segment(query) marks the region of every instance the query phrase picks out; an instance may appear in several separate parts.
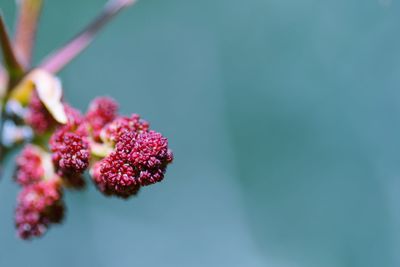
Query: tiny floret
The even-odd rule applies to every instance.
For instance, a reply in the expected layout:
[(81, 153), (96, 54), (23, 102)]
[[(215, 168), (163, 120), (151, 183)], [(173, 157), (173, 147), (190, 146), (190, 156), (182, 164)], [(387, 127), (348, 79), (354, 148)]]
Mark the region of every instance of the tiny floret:
[(105, 142), (109, 142), (114, 143), (118, 142), (121, 137), (124, 133), (131, 132), (145, 132), (149, 130), (149, 123), (141, 118), (138, 114), (132, 114), (131, 117), (120, 116), (104, 127), (101, 133), (101, 139)]

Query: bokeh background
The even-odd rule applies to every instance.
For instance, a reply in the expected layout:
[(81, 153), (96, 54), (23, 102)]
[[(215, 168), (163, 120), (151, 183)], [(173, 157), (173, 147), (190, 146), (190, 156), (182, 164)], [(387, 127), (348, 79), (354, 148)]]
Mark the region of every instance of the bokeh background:
[[(19, 241), (14, 234), (13, 217), (17, 187), (11, 180), (11, 163), (0, 183), (0, 266), (91, 266), (148, 267), (152, 266), (341, 267), (400, 267), (400, 2), (395, 0), (201, 0), (141, 0), (136, 6), (124, 12), (104, 31), (90, 48), (61, 73), (68, 101), (83, 110), (96, 95), (110, 95), (119, 101), (123, 113), (137, 112), (151, 122), (153, 127), (168, 137), (176, 158), (164, 182), (144, 189), (137, 198), (126, 201), (105, 198), (91, 186), (85, 192), (69, 192), (66, 197), (68, 211), (65, 224), (51, 228), (44, 238), (30, 242)], [(36, 50), (36, 61), (69, 39), (95, 16), (105, 2), (98, 0), (72, 1), (46, 0)], [(15, 18), (15, 5), (13, 0), (0, 0), (0, 6), (10, 26)]]

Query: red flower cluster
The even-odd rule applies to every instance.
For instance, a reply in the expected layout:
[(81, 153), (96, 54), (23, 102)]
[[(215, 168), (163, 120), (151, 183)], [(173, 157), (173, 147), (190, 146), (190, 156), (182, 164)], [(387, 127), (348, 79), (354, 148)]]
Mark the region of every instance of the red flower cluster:
[(71, 174), (82, 173), (86, 170), (89, 165), (89, 145), (83, 136), (72, 132), (64, 131), (62, 128), (53, 135), (50, 141), (50, 148), (53, 153), (52, 156), (53, 161), (56, 167), (60, 172), (60, 175), (67, 174)]
[(58, 127), (49, 140), (49, 144), (52, 155), (51, 155), (57, 175), (63, 179), (66, 186), (79, 189), (84, 187), (85, 183), (82, 177), (82, 173), (88, 168), (90, 155), (89, 143), (87, 140), (87, 132), (84, 125), (84, 118), (80, 112), (66, 104), (64, 104), (64, 109), (66, 113), (68, 121), (67, 124), (58, 126)]
[[(84, 116), (78, 111), (66, 104), (63, 104), (67, 119), (67, 123), (62, 125), (55, 122), (35, 93), (32, 97), (31, 102), (28, 106), (26, 121), (32, 122), (30, 124), (38, 137), (45, 137), (54, 130), (49, 139), (49, 152), (44, 151), (43, 141), (39, 142), (42, 148), (31, 145), (26, 146), (17, 159), (17, 167), (15, 175), (16, 181), (24, 187), (18, 199), (18, 206), (16, 210), (16, 224), (20, 238), (26, 239), (43, 234), (51, 223), (61, 222), (64, 208), (62, 201), (62, 187), (70, 187), (79, 188), (84, 185), (83, 173), (90, 167), (90, 176), (97, 187), (105, 196), (115, 196), (126, 198), (137, 194), (141, 187), (160, 182), (164, 177), (167, 166), (173, 159), (173, 154), (168, 148), (168, 140), (159, 133), (149, 129), (149, 123), (136, 114), (127, 117), (118, 115), (118, 104), (113, 100), (106, 97), (97, 98), (90, 105), (88, 111)], [(32, 119), (34, 112), (36, 117)]]
[[(81, 188), (85, 185), (84, 172), (89, 169), (94, 183), (104, 195), (127, 198), (138, 193), (141, 187), (161, 181), (164, 177), (167, 166), (172, 160), (173, 156), (168, 147), (167, 139), (160, 134), (150, 130), (148, 123), (135, 114), (129, 117), (118, 115), (118, 103), (109, 97), (97, 97), (90, 104), (85, 115), (64, 102), (62, 83), (55, 75), (88, 46), (97, 32), (121, 10), (137, 2), (133, 0), (107, 0), (102, 13), (72, 40), (47, 57), (38, 66), (33, 64), (31, 55), (37, 22), (41, 8), (41, 3), (32, 9), (28, 1), (21, 1), (19, 6), (18, 29), (13, 37), (9, 35), (1, 22), (2, 37), (0, 43), (10, 49), (3, 49), (4, 72), (1, 68), (2, 109), (1, 114), (1, 159), (21, 142), (29, 142), (17, 158), (14, 179), (22, 188), (18, 198), (15, 216), (15, 223), (19, 236), (24, 239), (42, 236), (52, 224), (61, 222), (64, 212), (62, 197), (65, 188)], [(21, 52), (16, 56), (15, 51)]]
[(15, 222), (19, 236), (23, 239), (29, 239), (33, 237), (37, 237), (43, 235), (47, 230), (51, 223), (58, 223), (62, 221), (64, 212), (64, 206), (61, 198), (62, 194), (60, 186), (56, 178), (49, 180), (44, 180), (32, 185), (26, 186), (21, 192), (18, 197), (18, 205), (16, 211)]
[(44, 174), (44, 170), (42, 165), (42, 161), (40, 151), (32, 145), (27, 145), (23, 150), (16, 160), (16, 169), (14, 177), (17, 183), (21, 185), (21, 186), (25, 186), (33, 184), (39, 182), (42, 178)]
[[(159, 133), (152, 131), (147, 131), (149, 123), (141, 121), (139, 117), (136, 115), (130, 119), (124, 118), (118, 118), (107, 127), (105, 129), (108, 133), (108, 139), (116, 141), (114, 149), (111, 153), (96, 165), (93, 174), (93, 179), (100, 190), (108, 195), (114, 195), (125, 198), (136, 194), (141, 186), (146, 186), (161, 181), (164, 177), (167, 165), (172, 162), (173, 158), (172, 152), (168, 148), (168, 141)], [(109, 131), (111, 127), (115, 131)], [(118, 125), (118, 127), (113, 126)]]

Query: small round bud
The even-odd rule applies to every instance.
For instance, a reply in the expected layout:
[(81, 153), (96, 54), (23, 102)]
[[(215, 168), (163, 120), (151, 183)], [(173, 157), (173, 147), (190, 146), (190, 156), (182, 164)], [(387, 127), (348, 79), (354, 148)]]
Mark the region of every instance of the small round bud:
[(117, 116), (118, 112), (118, 105), (116, 101), (109, 97), (98, 97), (92, 101), (90, 105), (86, 116), (86, 120), (90, 126), (94, 141), (100, 141), (100, 133), (103, 127), (107, 124), (114, 120)]

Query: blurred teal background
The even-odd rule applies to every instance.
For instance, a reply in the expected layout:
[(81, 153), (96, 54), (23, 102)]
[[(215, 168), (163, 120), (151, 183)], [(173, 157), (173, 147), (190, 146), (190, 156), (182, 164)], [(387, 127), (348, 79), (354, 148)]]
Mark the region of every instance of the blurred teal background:
[[(123, 113), (137, 112), (151, 122), (153, 127), (168, 137), (176, 158), (164, 182), (144, 189), (137, 198), (127, 201), (103, 198), (90, 184), (88, 191), (68, 193), (66, 199), (68, 210), (65, 224), (51, 228), (43, 239), (25, 243), (16, 238), (13, 225), (13, 215), (17, 186), (10, 181), (12, 169), (8, 168), (0, 184), (0, 266), (88, 266), (111, 267), (190, 266), (354, 267), (400, 267), (400, 2), (393, 0), (338, 0), (332, 1), (298, 0), (141, 0), (136, 6), (124, 12), (104, 31), (90, 48), (61, 73), (68, 101), (83, 110), (96, 95), (111, 95), (120, 102)], [(36, 61), (70, 38), (95, 16), (105, 2), (96, 0), (74, 1), (48, 0), (43, 13), (36, 51)], [(0, 0), (2, 10), (9, 24), (14, 21), (15, 6), (13, 0)]]

